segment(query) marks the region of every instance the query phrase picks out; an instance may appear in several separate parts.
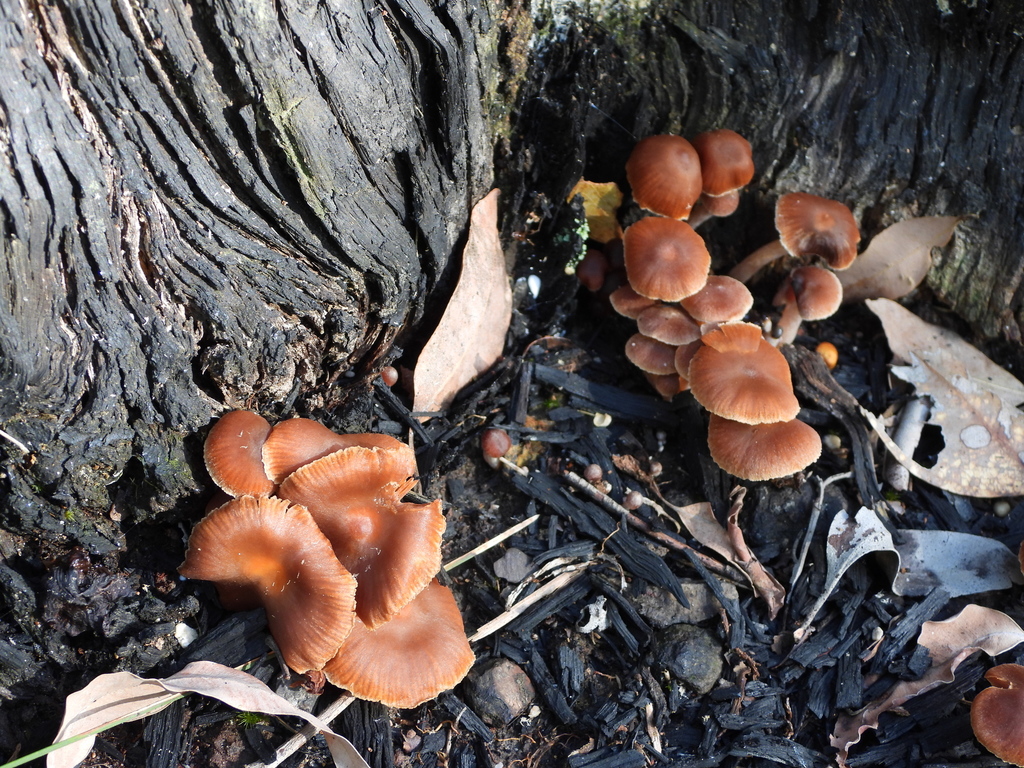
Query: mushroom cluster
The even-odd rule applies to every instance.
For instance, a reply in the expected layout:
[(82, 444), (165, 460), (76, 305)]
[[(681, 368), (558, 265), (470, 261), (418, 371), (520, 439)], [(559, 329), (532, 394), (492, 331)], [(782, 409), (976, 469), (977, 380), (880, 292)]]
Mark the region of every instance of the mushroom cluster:
[[(846, 270), (856, 259), (860, 233), (850, 208), (836, 201), (803, 192), (783, 194), (776, 203), (775, 223), (779, 238), (754, 251), (732, 269), (730, 276), (744, 283), (748, 282), (764, 267), (787, 254), (802, 264), (791, 271), (780, 287), (773, 301), (774, 306), (782, 307), (782, 313), (773, 336), (775, 343), (793, 343), (802, 320), (822, 320), (836, 313), (842, 301), (842, 285), (832, 270)], [(807, 263), (815, 259), (823, 261), (822, 265)]]
[(213, 581), (223, 606), (231, 610), (265, 607), (272, 635), (287, 666), (301, 673), (322, 671), (327, 680), (361, 698), (403, 708), (416, 706), (461, 682), (474, 660), (453, 594), (437, 581), (445, 523), (439, 500), (425, 504), (402, 501), (415, 482), (416, 466), (413, 450), (394, 438), (378, 434), (340, 435), (314, 421), (298, 418), (272, 425), (256, 413), (235, 410), (222, 417), (212, 428), (203, 447), (207, 469), (223, 494), (193, 531), (180, 572), (185, 577)]
[(740, 191), (755, 175), (749, 142), (734, 132), (724, 129), (700, 134), (691, 141), (672, 135), (651, 136), (639, 142), (627, 162), (626, 173), (636, 204), (655, 215), (640, 219), (625, 230), (621, 243), (611, 242), (601, 251), (589, 251), (576, 272), (589, 291), (604, 290), (614, 311), (637, 322), (637, 332), (627, 341), (625, 353), (666, 400), (690, 388), (696, 400), (710, 412), (709, 447), (714, 460), (727, 471), (743, 479), (762, 480), (792, 475), (818, 458), (822, 446), (816, 431), (796, 419), (798, 408), (787, 361), (772, 344), (792, 341), (801, 319), (820, 319), (834, 313), (841, 300), (841, 287), (832, 272), (811, 263), (794, 270), (780, 288), (775, 303), (783, 306), (780, 337), (765, 339), (761, 328), (742, 321), (753, 305), (753, 297), (745, 284), (761, 267), (788, 251), (808, 260), (813, 253), (825, 259), (832, 268), (846, 268), (855, 256), (859, 233), (848, 209), (840, 204), (800, 193), (782, 196), (775, 214), (781, 240), (754, 253), (732, 275), (710, 275), (711, 256), (695, 227), (712, 215), (727, 216), (736, 210)]

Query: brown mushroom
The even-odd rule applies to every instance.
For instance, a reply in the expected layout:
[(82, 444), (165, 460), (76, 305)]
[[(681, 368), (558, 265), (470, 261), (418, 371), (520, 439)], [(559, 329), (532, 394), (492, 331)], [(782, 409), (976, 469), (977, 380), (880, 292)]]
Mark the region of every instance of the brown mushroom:
[(832, 271), (816, 266), (803, 266), (793, 270), (780, 287), (773, 302), (777, 306), (784, 306), (778, 326), (779, 331), (775, 337), (775, 344), (786, 344), (794, 341), (803, 320), (820, 320), (831, 316), (838, 310), (842, 302), (842, 284)]
[(324, 672), (329, 681), (349, 691), (356, 697), (400, 708), (414, 707), (453, 687), (463, 679), (474, 662), (474, 655), (467, 640), (462, 619), (450, 590), (433, 580), (391, 620), (372, 631), (359, 621), (350, 636), (333, 660), (326, 665)]
[(627, 359), (647, 374), (665, 375), (675, 373), (674, 359), (675, 355), (675, 347), (638, 333), (629, 338), (626, 344), (625, 351)]
[(321, 669), (336, 653), (354, 625), (356, 580), (336, 558), (331, 545), (306, 509), (277, 498), (240, 496), (215, 510), (198, 523), (190, 536), (185, 562), (178, 569), (182, 576), (214, 582), (222, 604), (229, 610), (244, 610), (262, 606), (266, 611), (270, 631), (287, 665), (299, 673)]
[(695, 353), (688, 366), (689, 385), (695, 399), (711, 413), (747, 424), (772, 423), (794, 419), (799, 411), (799, 404), (793, 392), (789, 366), (781, 352), (762, 338), (760, 327), (747, 323), (724, 324), (702, 337), (703, 346)]
[(677, 305), (663, 304), (656, 304), (642, 311), (636, 319), (639, 332), (644, 335), (673, 346), (690, 343), (701, 338), (701, 328), (688, 313)]
[(1001, 760), (1017, 766), (1024, 766), (1024, 667), (1017, 664), (1000, 664), (987, 671), (984, 677), (993, 685), (977, 694), (971, 704), (970, 716), (972, 728), (977, 739), (984, 747)]
[(632, 189), (633, 198), (640, 207), (671, 219), (685, 219), (702, 192), (700, 158), (691, 143), (682, 137), (671, 135), (657, 135), (645, 138), (636, 145), (626, 164), (627, 179)]
[(211, 428), (204, 444), (204, 458), (207, 469), (216, 485), (231, 496), (268, 496), (273, 492), (275, 483), (267, 476), (262, 459), (263, 446), (271, 430), (270, 422), (252, 411), (237, 410), (224, 414)]
[(806, 193), (791, 193), (780, 196), (776, 205), (775, 222), (780, 238), (754, 251), (732, 269), (729, 276), (746, 283), (763, 267), (787, 253), (804, 260), (814, 256), (824, 259), (832, 269), (841, 270), (850, 266), (856, 257), (860, 234), (852, 212), (842, 203)]
[(277, 485), (295, 471), (306, 464), (342, 449), (355, 446), (384, 449), (401, 462), (401, 467), (396, 469), (396, 473), (404, 474), (403, 479), (417, 475), (415, 455), (411, 448), (395, 438), (388, 435), (372, 433), (338, 434), (318, 422), (303, 418), (294, 418), (277, 423), (263, 445), (262, 458), (268, 475)]
[(708, 436), (708, 446), (712, 457), (719, 466), (734, 476), (751, 481), (759, 481), (788, 476), (802, 470), (818, 458), (821, 451), (821, 439), (813, 428), (796, 419), (776, 423), (744, 424), (712, 414), (709, 421)]
[(647, 217), (631, 225), (624, 234), (625, 261), (627, 278), (633, 289), (642, 296), (667, 302), (677, 302), (699, 291), (706, 284), (710, 262), (710, 255), (702, 238), (685, 222), (667, 218)]
[(333, 546), (335, 554), (344, 566), (358, 578), (357, 614), (371, 628), (375, 628), (391, 618), (421, 590), (439, 570), (441, 537), (445, 527), (440, 500), (425, 505), (401, 501), (414, 481), (407, 478), (407, 463), (400, 453), (389, 449), (355, 446), (338, 451), (301, 467), (283, 481), (278, 492), (281, 497), (306, 507)]
[(620, 315), (635, 320), (642, 311), (659, 303), (655, 300), (640, 295), (627, 283), (616, 288), (609, 296), (609, 300), (613, 309)]
[(745, 284), (728, 276), (710, 274), (704, 287), (694, 294), (683, 299), (680, 304), (692, 318), (700, 323), (726, 323), (740, 321), (753, 306), (753, 296)]
[(729, 129), (719, 129), (698, 134), (690, 140), (699, 157), (702, 177), (702, 195), (688, 219), (694, 227), (713, 216), (729, 216), (738, 208), (740, 196), (739, 191), (751, 182), (755, 171), (751, 147), (748, 141), (736, 132)]

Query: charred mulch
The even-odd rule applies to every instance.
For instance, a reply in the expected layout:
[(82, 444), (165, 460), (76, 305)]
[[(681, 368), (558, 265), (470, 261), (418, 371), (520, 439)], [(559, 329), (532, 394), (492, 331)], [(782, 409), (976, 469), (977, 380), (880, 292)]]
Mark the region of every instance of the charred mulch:
[[(737, 482), (716, 467), (706, 448), (706, 415), (686, 393), (667, 403), (654, 395), (621, 355), (629, 329), (588, 295), (576, 306), (576, 287), (568, 280), (536, 299), (521, 289), (508, 358), (445, 412), (421, 423), (401, 395), (378, 382), (367, 385), (359, 406), (343, 414), (310, 414), (334, 428), (414, 435), (421, 471), (421, 494), (446, 500), (446, 563), (524, 520), (533, 520), (513, 536), (444, 574), (460, 603), (470, 635), (523, 600), (529, 607), (473, 643), (479, 661), (465, 684), (412, 711), (389, 711), (375, 703), (355, 702), (334, 723), (372, 766), (629, 768), (656, 765), (698, 768), (741, 765), (825, 766), (836, 758), (829, 740), (838, 713), (853, 711), (927, 667), (915, 638), (923, 622), (950, 617), (971, 599), (951, 599), (939, 589), (919, 599), (893, 595), (880, 566), (866, 557), (849, 570), (818, 616), (805, 643), (791, 638), (825, 581), (825, 531), (836, 511), (889, 505), (876, 474), (877, 452), (855, 408), (859, 402), (880, 413), (899, 396), (887, 388), (885, 339), (868, 314), (851, 307), (841, 315), (856, 332), (828, 323), (812, 327), (788, 353), (806, 421), (835, 439), (806, 474), (777, 483), (749, 483), (739, 520), (750, 548), (788, 590), (777, 616), (738, 573), (697, 542), (672, 517), (645, 505), (627, 512), (620, 504), (631, 490), (648, 497), (657, 490), (676, 507), (705, 500), (724, 522)], [(162, 677), (199, 658), (240, 666), (314, 712), (341, 694), (332, 688), (317, 697), (275, 660), (262, 612), (232, 614), (222, 611), (210, 586), (177, 579), (187, 530), (149, 528), (128, 532), (132, 555), (99, 557), (74, 548), (0, 565), (0, 695), (0, 746), (5, 757), (32, 750), (53, 737), (65, 697), (100, 673), (121, 669)], [(194, 695), (145, 720), (102, 733), (87, 766), (257, 766), (269, 761), (297, 724), (235, 712)], [(998, 765), (971, 736), (968, 703), (991, 659), (973, 658), (960, 665), (955, 679), (891, 712), (850, 751), (851, 766)], [(890, 527), (980, 532), (1016, 547), (1024, 533), (1024, 504), (998, 519), (985, 504), (918, 485), (890, 507)], [(823, 478), (849, 472), (852, 476), (829, 484), (806, 566), (793, 585), (788, 582)], [(494, 470), (482, 460), (478, 438), (485, 427), (503, 427), (516, 442), (507, 464)], [(975, 596), (972, 600), (1021, 616), (1021, 591)], [(315, 739), (284, 764), (329, 766), (326, 748)], [(841, 365), (831, 374), (811, 351), (819, 336), (839, 346)], [(174, 629), (183, 622), (198, 629), (199, 638), (184, 648)], [(567, 306), (559, 330), (545, 301)], [(530, 332), (542, 314), (550, 334)], [(1024, 653), (1012, 652), (998, 661), (1023, 661)], [(44, 620), (27, 633), (38, 606)], [(18, 542), (2, 540), (13, 556)]]

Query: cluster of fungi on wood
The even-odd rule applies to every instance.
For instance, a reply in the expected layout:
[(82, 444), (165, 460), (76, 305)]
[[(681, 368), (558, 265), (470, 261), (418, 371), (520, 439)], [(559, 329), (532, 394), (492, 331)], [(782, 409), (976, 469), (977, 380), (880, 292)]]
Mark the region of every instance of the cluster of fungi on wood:
[(212, 428), (203, 447), (207, 468), (221, 492), (211, 503), (212, 511), (193, 529), (181, 575), (214, 582), (222, 605), (229, 610), (265, 608), (271, 633), (286, 664), (297, 672), (322, 676), (357, 697), (404, 709), (418, 705), (461, 682), (474, 660), (452, 592), (437, 581), (445, 523), (439, 500), (424, 505), (402, 501), (415, 482), (416, 464), (412, 449), (392, 437), (378, 434), (340, 435), (312, 420), (296, 418), (272, 426), (256, 413), (235, 410), (222, 417)]
[[(832, 270), (848, 268), (856, 257), (860, 234), (850, 209), (840, 203), (802, 192), (781, 195), (774, 216), (780, 239), (753, 252), (727, 275), (710, 275), (711, 256), (702, 237), (693, 229), (712, 216), (730, 216), (739, 204), (739, 192), (754, 176), (751, 145), (733, 130), (719, 129), (688, 139), (672, 135), (651, 136), (637, 143), (627, 163), (626, 173), (636, 205), (652, 214), (627, 227), (621, 239), (588, 252), (577, 268), (578, 279), (591, 291), (604, 291), (616, 312), (637, 322), (638, 332), (627, 341), (626, 355), (666, 400), (689, 388), (697, 402), (711, 413), (708, 439), (711, 455), (723, 469), (745, 480), (764, 480), (787, 476), (805, 468), (819, 457), (822, 443), (814, 430), (796, 419), (799, 407), (793, 391), (789, 367), (776, 345), (793, 341), (802, 320), (820, 320), (836, 312), (842, 300), (842, 287)], [(782, 283), (773, 302), (783, 310), (772, 333), (743, 320), (754, 304), (746, 284), (760, 269), (787, 253), (800, 263)]]

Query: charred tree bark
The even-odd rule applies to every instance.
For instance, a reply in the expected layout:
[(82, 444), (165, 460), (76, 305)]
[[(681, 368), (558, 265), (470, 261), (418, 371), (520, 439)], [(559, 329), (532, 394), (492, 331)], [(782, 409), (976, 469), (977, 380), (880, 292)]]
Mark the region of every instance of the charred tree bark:
[(0, 427), (30, 450), (26, 457), (7, 439), (3, 525), (17, 532), (67, 533), (98, 552), (119, 546), (120, 533), (105, 514), (122, 483), (143, 488), (133, 520), (171, 508), (198, 488), (194, 434), (222, 409), (248, 406), (269, 412), (337, 405), (345, 391), (335, 383), (347, 370), (367, 375), (404, 325), (415, 322), (449, 262), (473, 201), (487, 191), (490, 155), (482, 120), (475, 27), (487, 20), (456, 3), (446, 8), (400, 2), (108, 3), (8, 4), (0, 31), (0, 104), (5, 152), (0, 167), (0, 213), (4, 253), (0, 276)]

